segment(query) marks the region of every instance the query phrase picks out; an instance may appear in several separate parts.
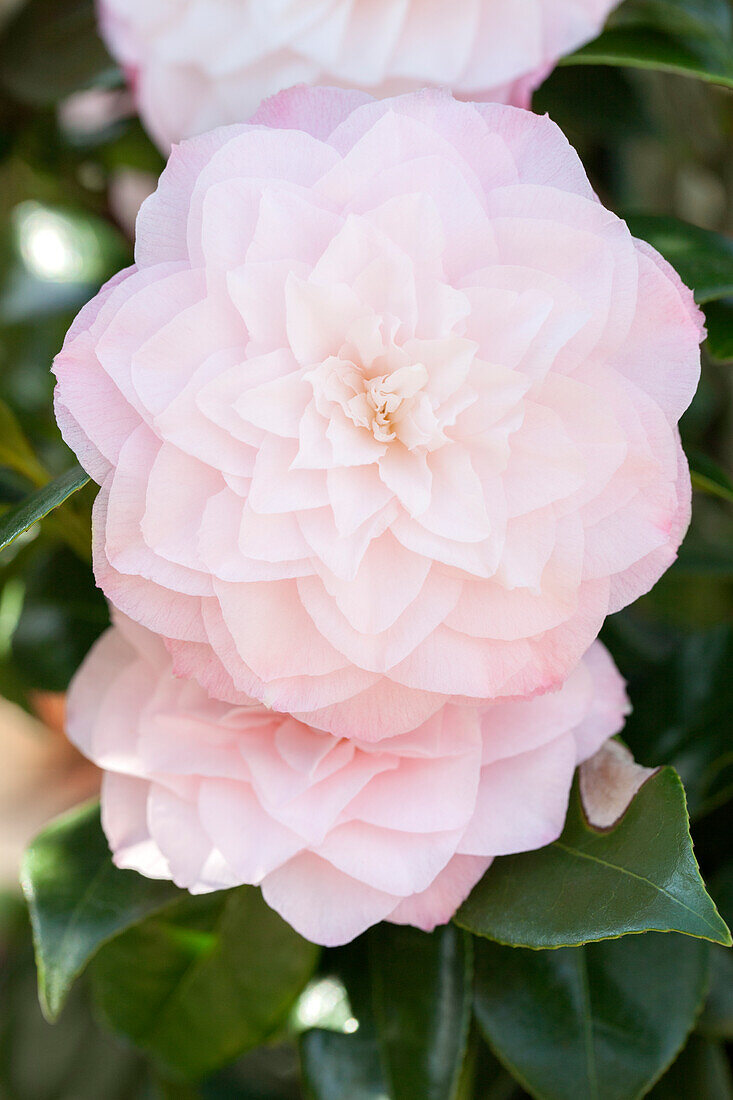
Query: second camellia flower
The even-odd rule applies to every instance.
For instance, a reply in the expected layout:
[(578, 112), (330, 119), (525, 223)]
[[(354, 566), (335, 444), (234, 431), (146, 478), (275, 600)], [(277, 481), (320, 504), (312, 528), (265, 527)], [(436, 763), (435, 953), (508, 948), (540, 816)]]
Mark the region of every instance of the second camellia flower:
[(124, 64), (144, 122), (162, 147), (226, 123), (247, 120), (263, 98), (299, 82), (365, 89), (378, 96), (388, 96), (429, 85), (447, 86), (464, 98), (528, 105), (532, 93), (561, 56), (595, 36), (617, 0), (438, 0), (255, 0), (98, 0), (101, 28), (113, 54)]
[(604, 648), (597, 642), (558, 692), (535, 698), (480, 707), (448, 704), (416, 730), (376, 742), (341, 739), (259, 706), (233, 706), (211, 699), (196, 683), (176, 678), (161, 640), (120, 616), (117, 623), (93, 649), (71, 688), (68, 715), (69, 736), (105, 773), (102, 797), (103, 823), (117, 864), (155, 878), (168, 878), (197, 894), (247, 883), (261, 885), (265, 900), (307, 938), (326, 945), (344, 944), (383, 918), (429, 930), (449, 919), (496, 856), (533, 849), (554, 841), (562, 830), (574, 769), (621, 728), (628, 707), (623, 682)]
[(136, 266), (114, 279), (78, 317), (57, 360), (57, 415), (65, 437), (101, 488), (93, 519), (96, 578), (116, 607), (163, 637), (178, 673), (195, 677), (213, 696), (234, 703), (255, 699), (336, 735), (375, 740), (414, 729), (451, 700), (494, 700), (552, 690), (565, 679), (594, 640), (606, 615), (646, 592), (672, 561), (689, 520), (690, 482), (676, 426), (697, 385), (702, 324), (691, 295), (670, 267), (597, 200), (575, 153), (551, 121), (514, 108), (461, 103), (434, 91), (377, 103), (361, 93), (299, 88), (265, 104), (251, 125), (228, 127), (179, 146), (137, 222)]

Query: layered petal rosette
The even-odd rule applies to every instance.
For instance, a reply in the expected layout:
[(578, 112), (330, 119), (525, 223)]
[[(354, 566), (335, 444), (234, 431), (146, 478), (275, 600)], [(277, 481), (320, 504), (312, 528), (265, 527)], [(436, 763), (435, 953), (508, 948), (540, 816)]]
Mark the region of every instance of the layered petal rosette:
[(415, 731), (375, 743), (338, 738), (258, 706), (232, 706), (211, 699), (195, 682), (175, 678), (167, 650), (157, 637), (123, 618), (95, 646), (73, 684), (69, 699), (69, 736), (105, 772), (102, 798), (103, 824), (117, 864), (155, 878), (169, 878), (195, 893), (245, 884), (261, 885), (265, 900), (309, 940), (329, 945), (343, 944), (383, 918), (429, 930), (450, 918), (495, 856), (535, 848), (553, 841), (562, 830), (574, 768), (620, 728), (628, 708), (623, 682), (604, 648), (597, 642), (560, 691), (534, 699), (477, 707), (447, 705)]
[(126, 68), (147, 127), (162, 147), (224, 124), (246, 121), (264, 98), (299, 82), (365, 89), (380, 97), (418, 89), (425, 85), (446, 85), (462, 98), (528, 105), (533, 91), (561, 57), (596, 35), (619, 0), (412, 0), (154, 0), (99, 0), (101, 27), (111, 50)]
[(576, 155), (552, 121), (510, 107), (459, 103), (445, 93), (427, 92), (384, 101), (338, 90), (300, 89), (269, 100), (251, 125), (226, 128), (179, 146), (137, 222), (137, 264), (111, 281), (77, 319), (55, 364), (57, 416), (65, 438), (101, 487), (93, 520), (97, 580), (114, 605), (164, 638), (179, 674), (194, 676), (215, 697), (237, 703), (251, 697), (335, 734), (375, 740), (413, 730), (452, 699), (493, 700), (544, 692), (564, 680), (596, 637), (606, 615), (646, 592), (673, 560), (689, 519), (690, 481), (676, 426), (697, 385), (702, 325), (691, 295), (665, 261), (598, 202)]

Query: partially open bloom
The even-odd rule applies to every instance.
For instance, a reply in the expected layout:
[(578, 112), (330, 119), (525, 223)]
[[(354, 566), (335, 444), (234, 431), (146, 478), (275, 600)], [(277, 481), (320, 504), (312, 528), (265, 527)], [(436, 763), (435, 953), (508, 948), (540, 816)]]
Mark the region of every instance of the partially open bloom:
[(126, 68), (147, 127), (162, 147), (223, 124), (246, 121), (264, 98), (299, 82), (365, 89), (382, 98), (434, 84), (449, 86), (460, 98), (489, 100), (527, 106), (533, 91), (561, 57), (596, 35), (617, 0), (426, 0), (250, 0), (100, 0), (100, 23), (109, 47)]
[(548, 691), (563, 681), (596, 637), (606, 615), (646, 592), (673, 560), (689, 519), (690, 483), (676, 423), (694, 393), (699, 371), (700, 314), (673, 269), (598, 202), (575, 154), (553, 122), (510, 107), (459, 103), (445, 93), (429, 92), (378, 102), (359, 93), (303, 88), (270, 100), (250, 125), (225, 128), (179, 146), (137, 223), (137, 265), (114, 278), (77, 319), (57, 360), (57, 416), (66, 440), (101, 487), (93, 523), (97, 580), (117, 608), (165, 638), (177, 672), (196, 677), (215, 697), (235, 703), (251, 697), (335, 734), (374, 740), (412, 730), (452, 699), (493, 700)]
[(175, 678), (167, 652), (158, 638), (122, 617), (92, 650), (74, 683), (69, 698), (69, 734), (80, 749), (105, 770), (102, 799), (103, 823), (117, 864), (201, 892), (247, 883), (261, 885), (265, 899), (306, 938), (329, 945), (346, 942), (383, 918), (429, 930), (447, 921), (496, 856), (539, 847), (554, 840), (562, 830), (574, 768), (620, 728), (628, 708), (623, 683), (606, 651), (597, 643), (559, 691), (536, 699), (478, 707), (447, 705), (418, 729), (378, 744), (340, 739), (258, 706), (235, 707), (213, 700), (194, 682)]

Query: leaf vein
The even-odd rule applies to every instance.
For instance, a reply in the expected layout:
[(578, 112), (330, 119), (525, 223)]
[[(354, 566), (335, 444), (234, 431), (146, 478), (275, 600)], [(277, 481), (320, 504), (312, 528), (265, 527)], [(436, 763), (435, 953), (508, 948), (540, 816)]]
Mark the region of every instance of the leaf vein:
[(555, 845), (562, 850), (574, 856), (594, 862), (620, 874), (626, 875), (636, 880), (644, 883), (665, 896), (672, 902), (688, 912), (699, 921), (701, 921), (717, 935), (719, 930), (702, 914), (691, 907), (664, 887), (650, 879), (621, 866), (609, 862), (598, 857), (575, 848), (556, 840)]

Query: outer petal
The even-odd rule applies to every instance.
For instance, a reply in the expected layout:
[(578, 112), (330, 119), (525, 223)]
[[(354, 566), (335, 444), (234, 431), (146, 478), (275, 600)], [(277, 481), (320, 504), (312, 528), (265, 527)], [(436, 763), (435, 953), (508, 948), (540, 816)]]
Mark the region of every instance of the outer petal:
[(399, 897), (381, 891), (348, 876), (314, 854), (306, 853), (267, 877), (262, 885), (263, 895), (268, 904), (306, 938), (329, 947), (339, 946), (349, 942), (375, 924), (389, 916), (399, 902)]

